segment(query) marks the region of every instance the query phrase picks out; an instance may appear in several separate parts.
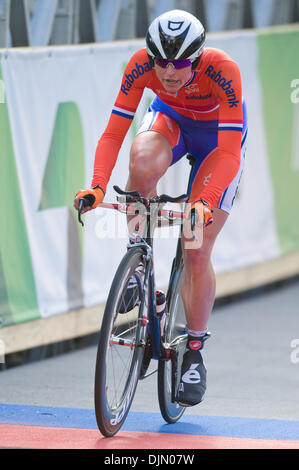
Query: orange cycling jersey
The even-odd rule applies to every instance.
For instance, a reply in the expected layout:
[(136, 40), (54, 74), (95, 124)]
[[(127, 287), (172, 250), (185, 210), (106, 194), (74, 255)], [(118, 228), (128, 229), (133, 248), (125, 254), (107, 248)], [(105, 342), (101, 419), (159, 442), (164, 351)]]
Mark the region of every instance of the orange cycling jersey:
[(98, 185), (105, 190), (118, 155), (120, 148), (129, 128), (145, 88), (151, 89), (165, 105), (169, 106), (179, 115), (198, 123), (212, 121), (217, 123), (218, 143), (215, 149), (213, 173), (208, 185), (203, 187), (197, 183), (195, 178), (192, 188), (192, 200), (204, 199), (213, 206), (217, 206), (219, 199), (239, 170), (243, 123), (242, 92), (240, 72), (236, 63), (223, 51), (212, 48), (204, 49), (198, 65), (192, 72), (192, 77), (178, 92), (172, 93), (165, 90), (151, 65), (145, 47), (134, 54), (128, 64), (124, 73), (120, 90), (114, 105), (107, 127), (99, 141), (96, 150), (92, 186)]

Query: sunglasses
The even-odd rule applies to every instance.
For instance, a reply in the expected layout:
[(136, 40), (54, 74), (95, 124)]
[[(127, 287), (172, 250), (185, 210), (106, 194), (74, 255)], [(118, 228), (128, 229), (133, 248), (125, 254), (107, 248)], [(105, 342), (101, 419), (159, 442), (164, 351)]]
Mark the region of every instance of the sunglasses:
[(155, 64), (163, 68), (165, 68), (171, 63), (175, 68), (176, 69), (180, 69), (188, 67), (191, 65), (191, 61), (188, 59), (176, 60), (172, 60), (164, 59), (156, 57), (155, 60)]

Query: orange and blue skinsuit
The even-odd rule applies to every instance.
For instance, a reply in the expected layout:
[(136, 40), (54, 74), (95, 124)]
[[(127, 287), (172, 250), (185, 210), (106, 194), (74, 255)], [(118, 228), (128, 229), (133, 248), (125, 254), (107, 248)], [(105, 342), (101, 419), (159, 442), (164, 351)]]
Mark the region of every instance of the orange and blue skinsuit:
[(223, 51), (211, 48), (205, 48), (197, 66), (192, 72), (192, 78), (176, 93), (166, 92), (151, 66), (145, 47), (134, 54), (128, 64), (124, 73), (119, 93), (117, 97), (106, 129), (100, 139), (96, 150), (92, 186), (98, 185), (105, 190), (118, 156), (122, 143), (131, 124), (145, 88), (150, 89), (157, 95), (145, 116), (139, 132), (151, 130), (161, 133), (166, 137), (173, 150), (173, 164), (189, 152), (197, 159), (193, 174), (190, 201), (204, 199), (210, 206), (221, 208), (229, 212), (233, 202), (242, 170), (245, 144), (247, 133), (247, 121), (245, 104), (242, 98), (241, 76), (237, 64)]

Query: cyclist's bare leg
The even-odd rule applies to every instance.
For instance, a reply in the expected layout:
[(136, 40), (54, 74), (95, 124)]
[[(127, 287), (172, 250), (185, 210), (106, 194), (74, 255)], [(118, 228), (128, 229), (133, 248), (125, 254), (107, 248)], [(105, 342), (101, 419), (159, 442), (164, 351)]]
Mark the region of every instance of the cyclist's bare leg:
[[(157, 191), (156, 187), (159, 180), (167, 170), (172, 160), (172, 149), (167, 139), (161, 134), (154, 131), (145, 131), (136, 136), (132, 144), (130, 155), (129, 176), (126, 187), (126, 191), (135, 190), (140, 192), (143, 197), (151, 197), (156, 195)], [(144, 222), (144, 218), (137, 216), (127, 216), (129, 234), (132, 235), (136, 228), (141, 236), (144, 233), (145, 227), (142, 221)]]
[(145, 197), (150, 197), (156, 195), (156, 187), (159, 180), (167, 170), (172, 160), (172, 149), (167, 139), (161, 134), (154, 131), (147, 131), (141, 133), (136, 136), (132, 144), (130, 155), (129, 178), (126, 186), (126, 190), (137, 190)]
[(220, 209), (214, 208), (213, 217), (213, 223), (204, 228), (202, 248), (196, 249), (185, 249), (184, 246), (186, 241), (184, 237), (182, 239), (182, 244), (184, 259), (185, 271), (182, 287), (182, 296), (186, 312), (188, 328), (197, 331), (203, 331), (207, 328), (210, 315), (214, 304), (216, 288), (216, 282), (215, 273), (211, 261), (211, 255), (214, 244), (217, 237), (228, 217), (228, 213)]

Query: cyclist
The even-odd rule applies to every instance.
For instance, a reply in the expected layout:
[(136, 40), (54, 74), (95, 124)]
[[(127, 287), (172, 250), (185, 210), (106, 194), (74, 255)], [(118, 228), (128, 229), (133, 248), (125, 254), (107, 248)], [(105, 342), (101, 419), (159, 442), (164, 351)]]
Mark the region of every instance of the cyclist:
[(198, 19), (185, 11), (173, 10), (161, 15), (150, 24), (146, 37), (146, 47), (139, 50), (133, 55), (126, 68), (118, 94), (106, 129), (99, 141), (95, 155), (93, 181), (90, 189), (81, 190), (77, 194), (73, 205), (78, 209), (78, 199), (90, 193), (96, 198), (94, 204), (85, 210), (93, 209), (103, 200), (108, 182), (122, 143), (129, 128), (145, 88), (151, 89), (156, 95), (131, 146), (127, 190), (139, 190), (144, 197), (150, 197), (156, 194), (157, 183), (169, 167), (189, 152), (196, 158), (189, 201), (197, 212), (202, 215), (204, 225), (202, 246), (198, 249), (186, 249), (186, 237), (182, 235), (182, 245), (185, 265), (182, 294), (187, 319), (188, 339), (183, 361), (177, 399), (182, 406), (191, 406), (201, 402), (206, 389), (206, 371), (201, 352), (207, 333), (208, 320), (215, 300), (215, 275), (211, 261), (211, 253), (216, 239), (227, 219), (234, 201), (244, 162), (247, 127), (246, 108), (243, 100), (240, 72), (237, 64), (223, 51), (205, 46), (205, 29)]

